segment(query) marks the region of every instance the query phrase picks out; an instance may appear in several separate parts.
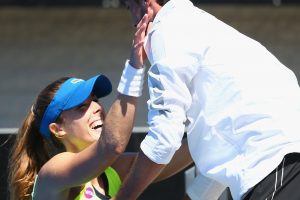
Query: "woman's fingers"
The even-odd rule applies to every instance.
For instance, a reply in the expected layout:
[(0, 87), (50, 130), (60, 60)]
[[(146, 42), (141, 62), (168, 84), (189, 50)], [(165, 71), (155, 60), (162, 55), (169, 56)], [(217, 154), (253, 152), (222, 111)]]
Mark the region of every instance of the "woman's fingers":
[(148, 14), (145, 14), (141, 20), (139, 22), (136, 27), (138, 28), (136, 29), (140, 28), (141, 25), (145, 23), (147, 23), (148, 19)]
[(150, 21), (153, 21), (153, 13), (154, 13), (152, 9), (149, 7), (148, 6), (147, 13), (148, 17), (147, 15), (148, 20), (148, 24)]
[(134, 67), (139, 68), (143, 67), (144, 63), (144, 61), (146, 58), (146, 54), (144, 48), (144, 42), (147, 31), (150, 27), (148, 27), (153, 15), (153, 10), (148, 8), (147, 12), (136, 26), (136, 31), (134, 35), (133, 42), (132, 50), (131, 53), (130, 62)]
[(146, 34), (145, 32), (147, 27), (147, 23), (146, 25), (145, 23), (141, 25), (137, 30), (135, 34), (135, 41), (136, 39), (139, 43), (139, 41), (144, 39)]

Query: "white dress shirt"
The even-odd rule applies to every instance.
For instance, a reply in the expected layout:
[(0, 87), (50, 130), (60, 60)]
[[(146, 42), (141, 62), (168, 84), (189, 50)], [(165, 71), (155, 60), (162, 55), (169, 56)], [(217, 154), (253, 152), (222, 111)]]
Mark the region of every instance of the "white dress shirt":
[(148, 118), (149, 132), (141, 144), (141, 149), (148, 158), (159, 164), (165, 164), (169, 162), (176, 150), (180, 147), (186, 124), (188, 141), (191, 154), (196, 165), (202, 174), (217, 181), (230, 188), (233, 198), (238, 200), (246, 192), (270, 173), (281, 161), (284, 155), (290, 152), (300, 152), (300, 92), (296, 77), (293, 72), (278, 61), (266, 48), (256, 41), (246, 36), (207, 13), (197, 8), (188, 0), (171, 0), (159, 11), (154, 20), (152, 28), (148, 34), (145, 48), (151, 64), (148, 74), (148, 79), (150, 98), (148, 102)]

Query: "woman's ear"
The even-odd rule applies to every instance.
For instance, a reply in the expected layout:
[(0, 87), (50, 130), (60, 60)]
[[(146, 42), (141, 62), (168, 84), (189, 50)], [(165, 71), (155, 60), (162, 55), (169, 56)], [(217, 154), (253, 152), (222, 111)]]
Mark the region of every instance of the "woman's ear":
[(64, 137), (66, 134), (66, 133), (63, 128), (62, 128), (60, 124), (56, 123), (52, 123), (49, 125), (49, 129), (52, 135), (53, 133), (55, 137), (60, 139)]

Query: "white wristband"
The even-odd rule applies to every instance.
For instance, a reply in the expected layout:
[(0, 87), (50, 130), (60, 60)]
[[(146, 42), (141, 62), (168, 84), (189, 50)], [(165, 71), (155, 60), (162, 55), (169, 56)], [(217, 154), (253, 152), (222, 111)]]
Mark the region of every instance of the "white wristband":
[(138, 97), (142, 95), (143, 86), (144, 78), (145, 68), (137, 69), (133, 67), (129, 64), (129, 60), (128, 59), (125, 63), (125, 67), (124, 67), (123, 71), (117, 90), (122, 94), (135, 97)]

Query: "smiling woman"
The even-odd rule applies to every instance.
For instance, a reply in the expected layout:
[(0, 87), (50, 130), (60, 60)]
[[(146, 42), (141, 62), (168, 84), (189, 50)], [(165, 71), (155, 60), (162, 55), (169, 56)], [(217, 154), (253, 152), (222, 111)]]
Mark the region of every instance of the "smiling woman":
[[(104, 111), (100, 105), (96, 102), (98, 98), (104, 97), (110, 93), (112, 89), (109, 79), (103, 75), (98, 75), (86, 81), (81, 79), (64, 77), (57, 80), (50, 84), (39, 94), (35, 103), (24, 121), (23, 125), (20, 129), (12, 153), (10, 164), (10, 186), (12, 199), (31, 199), (30, 194), (33, 189), (34, 180), (39, 172), (44, 172), (40, 176), (42, 181), (45, 174), (50, 173), (49, 167), (59, 167), (61, 162), (53, 162), (52, 156), (56, 155), (54, 160), (58, 161), (60, 159), (70, 157), (61, 152), (79, 153), (72, 157), (80, 159), (81, 152), (89, 147), (100, 138), (101, 129), (95, 130), (96, 124), (102, 126), (105, 116)], [(63, 164), (67, 169), (68, 165), (67, 160)], [(68, 181), (73, 182), (72, 179), (76, 180), (75, 175)], [(52, 197), (58, 197), (62, 194), (57, 194)]]
[[(47, 86), (41, 91), (19, 130), (15, 143), (12, 149), (9, 164), (10, 168), (9, 177), (11, 199), (85, 199), (86, 195), (92, 196), (96, 199), (105, 199), (116, 194), (125, 174), (121, 167), (127, 170), (134, 159), (134, 154), (127, 154), (121, 155), (127, 144), (132, 130), (137, 100), (142, 88), (144, 69), (132, 66), (127, 66), (131, 71), (131, 77), (140, 78), (135, 88), (138, 94), (131, 95), (121, 91), (106, 116), (104, 109), (98, 101), (99, 98), (109, 95), (112, 90), (111, 81), (104, 75), (98, 75), (86, 80), (73, 77), (66, 77), (58, 79)], [(138, 56), (140, 46), (133, 47), (131, 59), (142, 61)], [(125, 88), (131, 88), (129, 82), (123, 84)], [(134, 42), (141, 42), (141, 38), (136, 37)], [(138, 64), (142, 67), (143, 63)]]
[[(83, 200), (92, 197), (96, 199), (107, 199), (116, 195), (123, 180), (134, 160), (136, 153), (124, 153), (112, 164), (111, 157), (109, 141), (104, 145), (103, 140), (117, 139), (126, 146), (131, 132), (134, 117), (136, 98), (119, 94), (115, 103), (120, 105), (117, 110), (114, 105), (106, 117), (104, 109), (97, 99), (108, 95), (111, 91), (111, 84), (108, 78), (103, 75), (99, 75), (85, 81), (75, 78), (61, 78), (48, 85), (38, 96), (36, 101), (20, 129), (10, 157), (10, 189), (11, 199), (70, 199)], [(191, 163), (186, 140), (174, 160), (158, 179), (163, 179), (184, 168)], [(120, 130), (110, 128), (110, 122), (105, 121), (113, 118)], [(111, 136), (122, 129), (122, 139), (119, 135), (115, 139)], [(127, 110), (125, 114), (120, 111), (122, 108)], [(188, 155), (183, 158), (182, 154)]]
[[(47, 139), (50, 135), (50, 132), (54, 133), (55, 137), (59, 138), (69, 152), (77, 152), (81, 151), (87, 147), (93, 142), (99, 139), (105, 115), (103, 107), (98, 103), (98, 99), (107, 95), (111, 92), (111, 82), (103, 75), (98, 75), (86, 81), (75, 78), (69, 78), (63, 83), (51, 102), (47, 108), (41, 122), (40, 131)], [(98, 90), (94, 90), (93, 88), (98, 88)], [(34, 106), (33, 112), (36, 112)]]
[[(118, 94), (106, 116), (103, 106), (98, 102), (99, 98), (109, 95), (112, 89), (110, 80), (105, 75), (98, 75), (86, 80), (73, 77), (66, 77), (58, 79), (47, 86), (41, 91), (18, 132), (16, 140), (11, 152), (9, 164), (9, 187), (12, 200), (43, 199), (73, 199), (77, 200), (94, 199), (107, 199), (116, 195), (136, 156), (136, 153), (123, 153), (131, 135), (134, 121), (137, 99), (142, 94), (144, 71), (143, 43), (146, 27), (142, 22), (138, 27), (132, 47), (130, 59), (126, 63), (118, 88)], [(178, 153), (168, 167), (162, 173), (158, 180), (165, 178), (186, 167), (192, 161), (185, 141)]]

